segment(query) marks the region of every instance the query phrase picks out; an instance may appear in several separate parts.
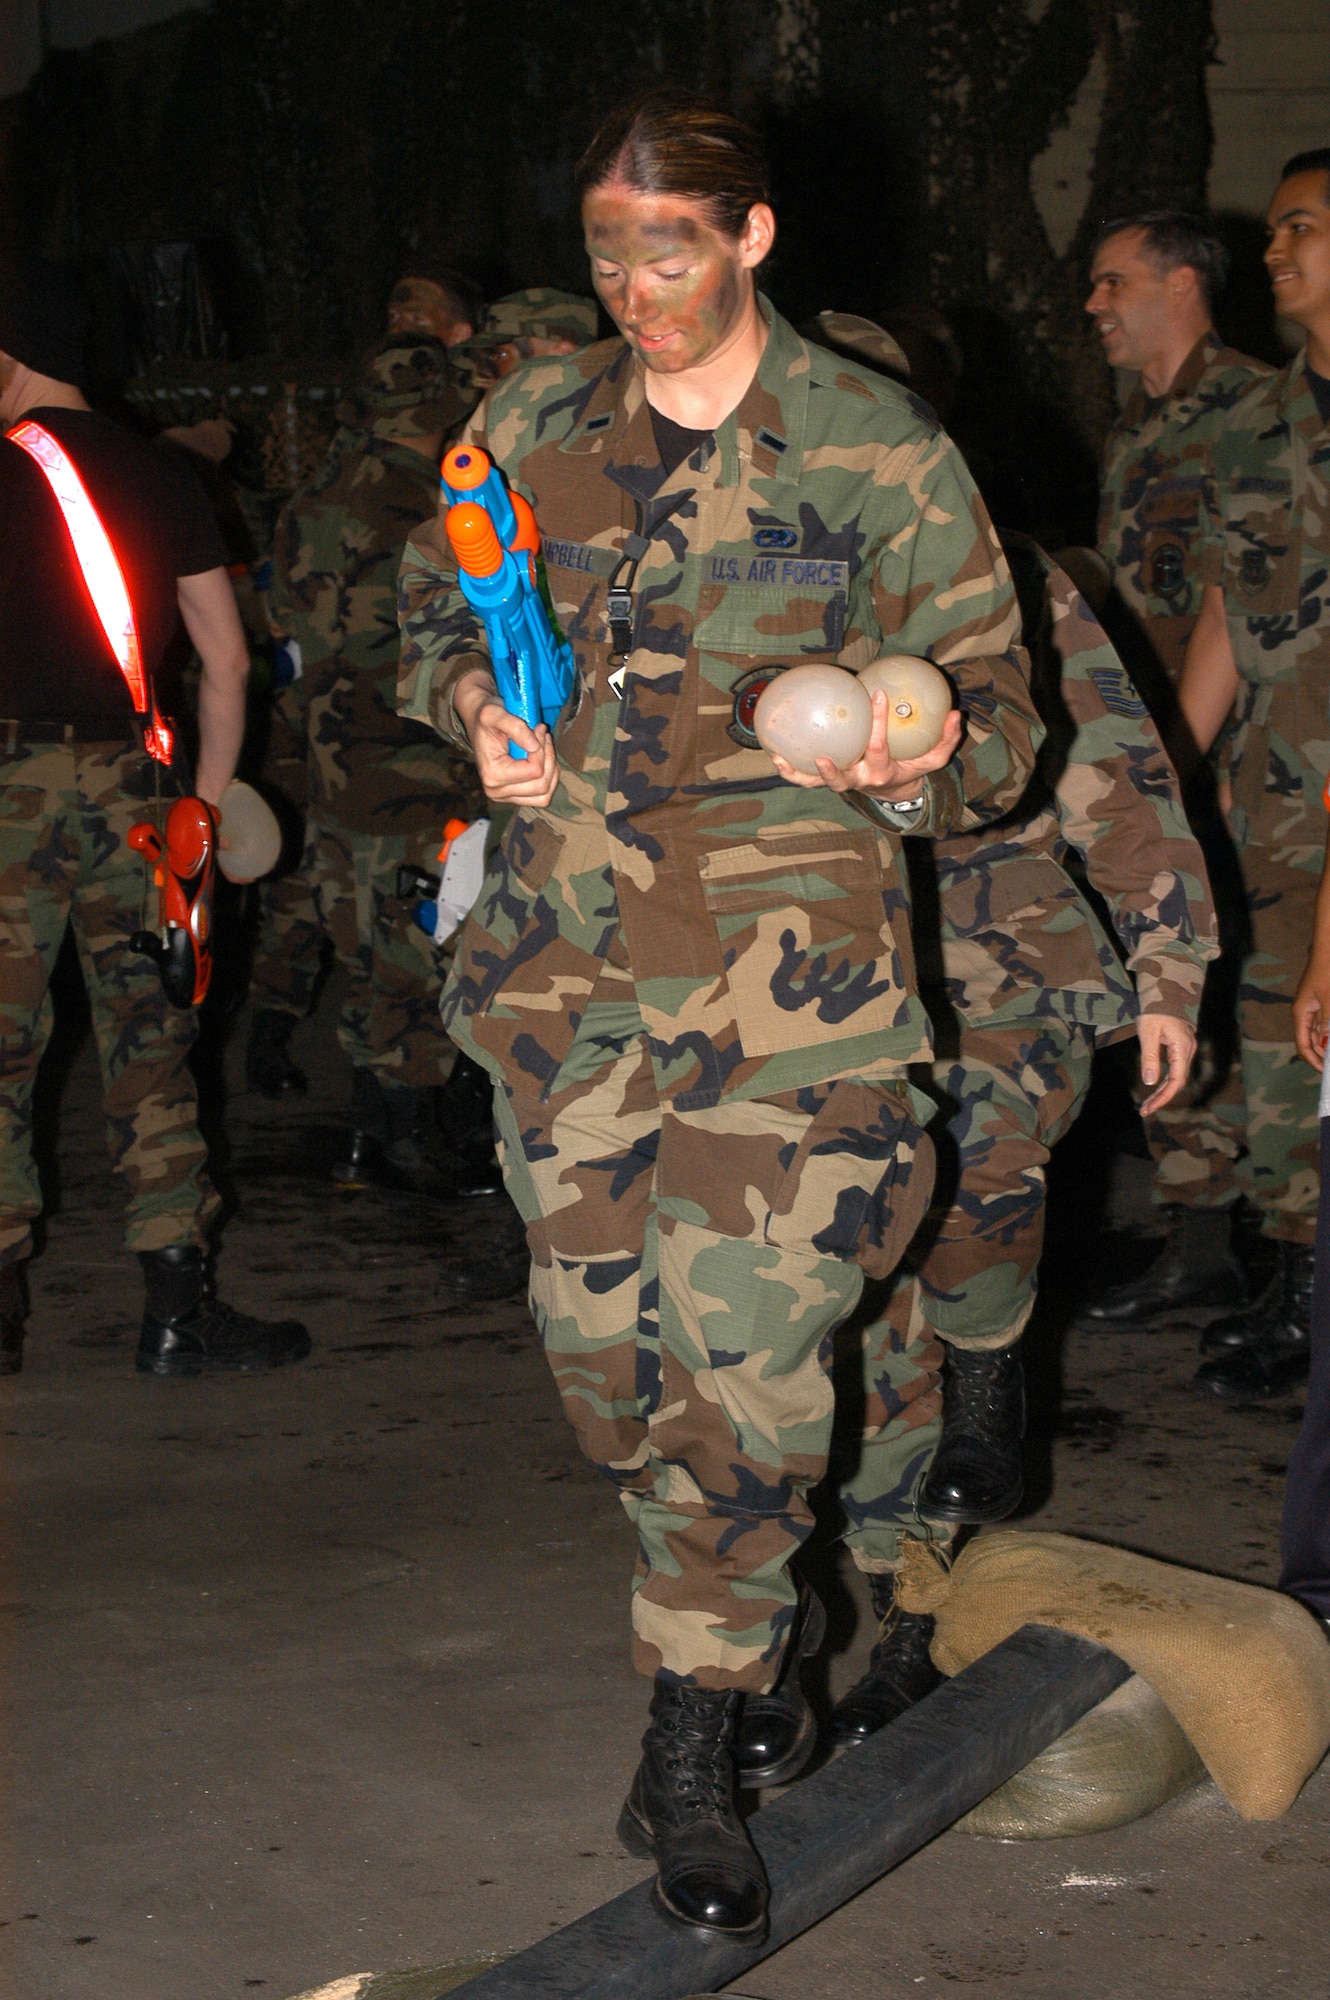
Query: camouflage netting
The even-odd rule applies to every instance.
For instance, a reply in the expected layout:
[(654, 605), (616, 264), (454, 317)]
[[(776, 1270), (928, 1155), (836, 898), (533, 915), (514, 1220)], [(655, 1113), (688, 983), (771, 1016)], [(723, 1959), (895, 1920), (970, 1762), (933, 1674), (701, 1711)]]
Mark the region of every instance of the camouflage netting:
[[(197, 243), (235, 353), (352, 354), (376, 331), (386, 290), (406, 263), (430, 256), (468, 266), (496, 293), (526, 283), (586, 290), (571, 168), (595, 114), (623, 94), (666, 79), (705, 88), (766, 125), (773, 143), (782, 234), (768, 284), (796, 321), (828, 308), (879, 316), (886, 306), (936, 304), (953, 316), (967, 354), (967, 384), (954, 421), (979, 461), (1013, 455), (1028, 432), (1046, 457), (1093, 449), (1110, 412), (1110, 379), (1080, 313), (1086, 243), (1100, 218), (1143, 203), (1199, 201), (1210, 148), (1203, 73), (1213, 50), (1208, 0), (902, 0), (633, 0), (581, 0), (573, 33), (567, 10), (536, 4), (470, 9), (459, 0), (378, 0), (371, 29), (359, 0), (217, 0), (213, 7), (77, 53), (53, 52), (25, 95), (15, 144), (22, 230), (29, 249), (94, 265), (115, 246), (163, 240)], [(1087, 205), (1069, 248), (1055, 251), (1031, 190), (1030, 168), (1068, 117), (1092, 74), (1104, 90)], [(1085, 494), (1076, 484), (1051, 496), (1014, 488), (1002, 507), (1009, 524), (1083, 538)]]

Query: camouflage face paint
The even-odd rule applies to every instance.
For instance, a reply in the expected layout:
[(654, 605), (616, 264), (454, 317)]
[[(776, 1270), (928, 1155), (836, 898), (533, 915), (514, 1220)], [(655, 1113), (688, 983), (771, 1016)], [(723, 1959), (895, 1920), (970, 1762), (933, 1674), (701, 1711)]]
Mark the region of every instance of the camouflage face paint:
[(585, 235), (595, 289), (610, 316), (648, 368), (658, 373), (678, 373), (709, 360), (739, 327), (751, 294), (752, 279), (742, 264), (737, 243), (719, 232), (706, 219), (701, 204), (676, 197), (646, 195), (617, 185), (593, 190), (583, 204)]

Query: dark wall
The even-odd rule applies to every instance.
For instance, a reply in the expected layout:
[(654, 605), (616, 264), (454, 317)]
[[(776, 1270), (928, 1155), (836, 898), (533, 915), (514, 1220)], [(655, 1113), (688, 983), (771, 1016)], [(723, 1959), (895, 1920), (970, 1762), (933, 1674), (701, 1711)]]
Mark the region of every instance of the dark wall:
[[(1210, 0), (1049, 0), (1042, 12), (1019, 0), (625, 0), (218, 0), (214, 8), (84, 52), (53, 54), (24, 97), (16, 146), (20, 233), (30, 250), (94, 262), (114, 245), (178, 238), (198, 243), (234, 353), (346, 354), (374, 331), (386, 289), (405, 264), (425, 254), (470, 267), (492, 291), (539, 282), (588, 289), (572, 190), (572, 166), (597, 117), (619, 97), (665, 79), (707, 90), (764, 125), (772, 145), (780, 240), (766, 283), (797, 319), (828, 306), (874, 314), (891, 305), (932, 302), (952, 314), (967, 355), (967, 382), (955, 422), (970, 424), (974, 453), (1040, 459), (1012, 489), (1013, 524), (1047, 531), (1040, 512), (1084, 522), (1090, 455), (1112, 410), (1109, 378), (1081, 313), (1087, 241), (1099, 219), (1144, 202), (1200, 201), (1210, 149), (1203, 71), (1211, 52)], [(1030, 192), (1030, 164), (1065, 117), (1098, 51), (1109, 89), (1086, 217), (1069, 254), (1054, 255)]]

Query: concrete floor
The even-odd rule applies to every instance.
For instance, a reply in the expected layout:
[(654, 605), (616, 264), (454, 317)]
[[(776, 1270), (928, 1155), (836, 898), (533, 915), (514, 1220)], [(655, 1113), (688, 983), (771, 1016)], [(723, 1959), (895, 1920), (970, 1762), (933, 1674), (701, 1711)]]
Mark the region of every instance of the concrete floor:
[[(388, 1196), (337, 1197), (325, 1180), (345, 1088), (329, 997), (296, 1043), (314, 1078), (308, 1100), (271, 1107), (238, 1091), (237, 1035), (229, 1055), (231, 1176), (244, 1199), (227, 1232), (222, 1289), (242, 1307), (305, 1316), (317, 1343), (309, 1363), (266, 1379), (165, 1382), (133, 1375), (138, 1279), (120, 1251), (120, 1208), (105, 1165), (95, 1069), (85, 1043), (63, 1091), (57, 1158), (60, 1202), (34, 1276), (30, 1357), (22, 1377), (0, 1383), (5, 1833), (0, 1905), (0, 1991), (10, 2000), (201, 2000), (259, 1992), (278, 2000), (361, 1971), (452, 1966), (517, 1949), (641, 1877), (612, 1834), (643, 1721), (644, 1689), (626, 1661), (625, 1587), (633, 1553), (626, 1523), (567, 1435), (523, 1308), (450, 1308), (435, 1289), (439, 1256), (496, 1223), (477, 1209), (448, 1219)], [(997, 1845), (951, 1833), (738, 1984), (760, 2000), (940, 2000), (958, 1986), (1014, 2000), (1323, 1996), (1324, 1910), (1330, 1862), (1330, 1775), (1320, 1772), (1284, 1821), (1244, 1825), (1207, 1784), (1134, 1827), (1077, 1841)], [(1041, 1341), (1030, 1523), (1093, 1534), (1260, 1582), (1273, 1582), (1280, 1487), (1297, 1405), (1233, 1414), (1188, 1394), (1194, 1334), (1066, 1338), (1058, 1275), (1086, 1269), (1084, 1177), (1102, 1142), (1066, 1165)], [(819, 1575), (832, 1605), (831, 1693), (856, 1678), (871, 1640), (858, 1583), (824, 1554)], [(1131, 1162), (1116, 1191), (1119, 1210), (1139, 1197), (1141, 1170)]]

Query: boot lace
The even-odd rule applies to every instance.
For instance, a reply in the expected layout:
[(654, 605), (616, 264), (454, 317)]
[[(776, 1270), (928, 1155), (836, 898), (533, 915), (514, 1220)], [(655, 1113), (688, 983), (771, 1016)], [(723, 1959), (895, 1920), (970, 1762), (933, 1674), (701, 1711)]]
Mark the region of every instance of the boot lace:
[(734, 1705), (732, 1701), (719, 1712), (714, 1695), (681, 1688), (674, 1703), (655, 1719), (652, 1734), (656, 1736), (661, 1765), (671, 1778), (671, 1808), (692, 1817), (729, 1816), (733, 1810), (733, 1768), (730, 1750)]

